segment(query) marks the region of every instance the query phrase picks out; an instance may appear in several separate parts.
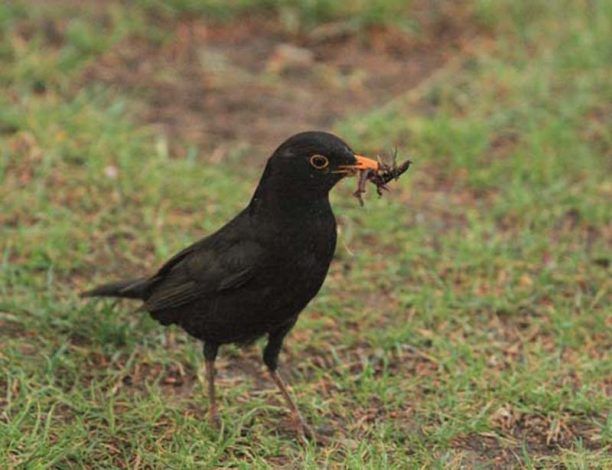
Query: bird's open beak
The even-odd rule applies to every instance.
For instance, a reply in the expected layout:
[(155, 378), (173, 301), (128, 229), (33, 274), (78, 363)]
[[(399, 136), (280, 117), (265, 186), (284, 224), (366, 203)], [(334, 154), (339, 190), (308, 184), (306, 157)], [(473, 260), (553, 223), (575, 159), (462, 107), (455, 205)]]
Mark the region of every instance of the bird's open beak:
[(341, 169), (351, 173), (358, 171), (370, 170), (375, 172), (379, 171), (380, 167), (379, 162), (375, 161), (375, 160), (358, 155), (355, 156), (357, 163), (353, 165), (342, 165)]

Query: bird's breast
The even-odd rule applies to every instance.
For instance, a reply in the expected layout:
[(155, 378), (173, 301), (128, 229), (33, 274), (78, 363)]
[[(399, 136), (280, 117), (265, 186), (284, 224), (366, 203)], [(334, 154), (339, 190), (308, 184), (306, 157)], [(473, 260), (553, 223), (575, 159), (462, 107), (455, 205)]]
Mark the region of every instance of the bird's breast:
[(292, 222), (288, 221), (277, 228), (273, 237), (267, 238), (272, 241), (268, 249), (273, 257), (268, 274), (274, 277), (276, 281), (271, 283), (269, 294), (273, 299), (273, 303), (286, 306), (288, 310), (297, 310), (290, 313), (297, 314), (319, 290), (325, 278), (335, 250), (336, 242), (336, 222), (331, 212), (315, 217), (305, 217), (297, 221)]

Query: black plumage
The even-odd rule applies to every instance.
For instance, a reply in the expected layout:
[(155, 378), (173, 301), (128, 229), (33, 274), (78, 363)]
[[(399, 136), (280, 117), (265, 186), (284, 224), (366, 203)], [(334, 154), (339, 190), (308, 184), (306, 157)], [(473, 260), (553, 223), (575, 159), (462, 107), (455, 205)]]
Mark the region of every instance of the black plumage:
[(319, 290), (326, 276), (336, 246), (336, 223), (327, 194), (341, 178), (358, 170), (379, 168), (377, 162), (358, 156), (338, 137), (324, 132), (305, 132), (293, 136), (283, 143), (269, 159), (257, 188), (248, 206), (218, 231), (181, 251), (167, 262), (151, 277), (108, 284), (84, 293), (83, 296), (105, 296), (141, 299), (146, 310), (163, 325), (176, 324), (193, 336), (203, 341), (210, 395), (210, 420), (217, 423), (217, 411), (214, 395), (214, 362), (220, 345), (228, 343), (248, 343), (266, 334), (269, 338), (262, 357), (288, 404), (301, 432), (308, 434), (313, 433), (303, 420), (276, 370), (283, 339), (296, 322), (298, 315)]

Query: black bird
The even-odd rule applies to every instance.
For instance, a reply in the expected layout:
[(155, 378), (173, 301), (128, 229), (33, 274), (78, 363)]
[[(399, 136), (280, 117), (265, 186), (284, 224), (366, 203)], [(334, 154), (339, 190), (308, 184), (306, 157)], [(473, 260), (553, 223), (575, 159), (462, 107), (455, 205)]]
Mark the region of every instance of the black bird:
[(364, 170), (379, 171), (378, 162), (355, 154), (340, 138), (326, 132), (305, 132), (294, 135), (280, 145), (268, 160), (259, 184), (248, 206), (218, 231), (179, 252), (161, 267), (154, 276), (108, 284), (86, 292), (82, 296), (118, 297), (142, 300), (144, 309), (163, 325), (177, 324), (189, 334), (203, 342), (209, 398), (209, 420), (213, 426), (219, 424), (214, 385), (214, 363), (220, 345), (230, 343), (249, 343), (265, 334), (269, 338), (263, 353), (263, 360), (289, 408), (301, 434), (315, 436), (300, 414), (277, 370), (279, 352), (285, 337), (295, 324), (300, 313), (319, 290), (326, 276), (336, 246), (336, 223), (327, 194), (342, 177)]

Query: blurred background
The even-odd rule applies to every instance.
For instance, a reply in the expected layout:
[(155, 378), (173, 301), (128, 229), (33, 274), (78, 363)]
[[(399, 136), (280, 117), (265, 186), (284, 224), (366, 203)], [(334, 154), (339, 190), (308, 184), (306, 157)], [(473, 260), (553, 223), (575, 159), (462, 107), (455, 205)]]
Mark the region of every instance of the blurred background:
[[(612, 90), (610, 78), (612, 3), (601, 0), (369, 0), (138, 0), (132, 1), (18, 0), (0, 3), (0, 460), (4, 466), (121, 467), (345, 466), (349, 468), (423, 466), (465, 467), (482, 466), (604, 467), (610, 464), (612, 390), (610, 293)], [(243, 351), (228, 346), (221, 354), (218, 384), (225, 430), (220, 434), (208, 428), (200, 346), (177, 329), (163, 329), (128, 303), (80, 301), (78, 291), (104, 281), (149, 272), (177, 250), (220, 226), (247, 203), (268, 155), (287, 136), (306, 129), (329, 129), (365, 155), (389, 154), (397, 145), (400, 160), (411, 157), (415, 166), (380, 200), (371, 190), (362, 209), (351, 195), (355, 182), (344, 181), (332, 196), (340, 230), (336, 258), (321, 294), (311, 303), (288, 339), (280, 361), (308, 421), (331, 439), (329, 445), (301, 447), (281, 420), (286, 417), (279, 397), (261, 369), (260, 344)]]

